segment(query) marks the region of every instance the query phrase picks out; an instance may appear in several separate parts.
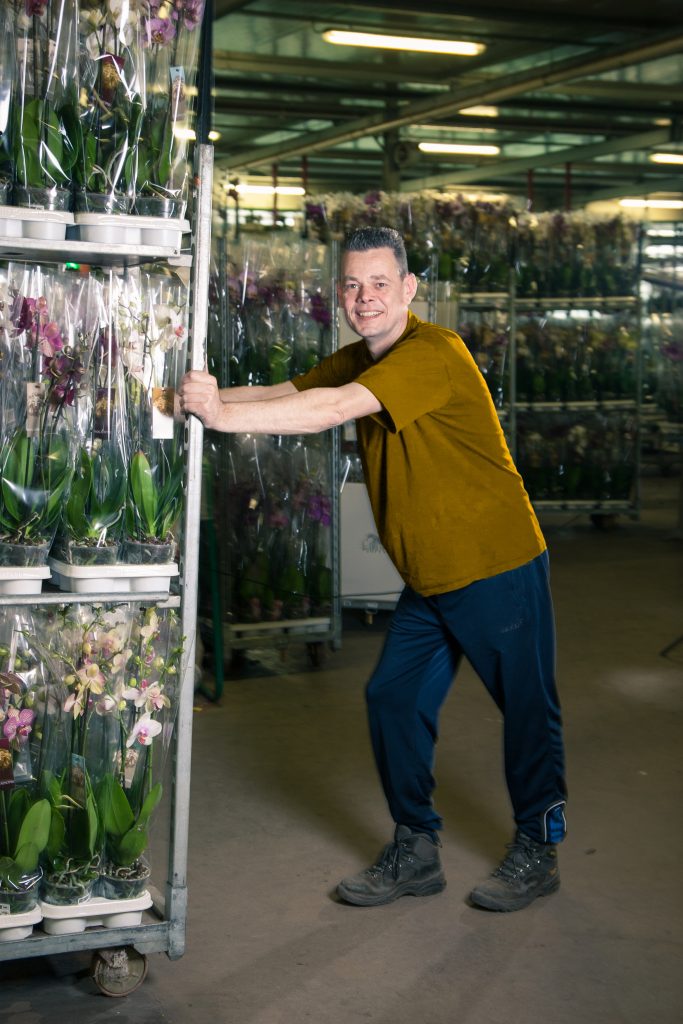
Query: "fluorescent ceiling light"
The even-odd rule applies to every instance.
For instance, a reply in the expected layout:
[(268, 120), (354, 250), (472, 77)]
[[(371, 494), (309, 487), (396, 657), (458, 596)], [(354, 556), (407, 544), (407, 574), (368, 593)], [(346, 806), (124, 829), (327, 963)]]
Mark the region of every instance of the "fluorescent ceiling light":
[(674, 210), (683, 209), (683, 199), (679, 200), (675, 199), (653, 199), (631, 198), (624, 198), (619, 201), (619, 205), (626, 208), (643, 209), (669, 209)]
[(500, 147), (494, 145), (449, 143), (420, 142), (418, 145), (419, 150), (426, 153), (455, 154), (490, 156), (494, 156), (500, 154)]
[(322, 38), (331, 44), (430, 53), (436, 53), (463, 56), (477, 56), (485, 50), (484, 44), (467, 41), (417, 37), (387, 35), (375, 33), (335, 30), (330, 29), (323, 32)]
[[(280, 195), (301, 196), (305, 195), (305, 189), (300, 186), (275, 186), (267, 184), (254, 184), (240, 183), (235, 186), (236, 191), (240, 194), (265, 195), (266, 196)], [(232, 187), (229, 183), (224, 187), (229, 191)]]
[(476, 105), (469, 107), (460, 109), (458, 113), (465, 116), (486, 117), (499, 117), (499, 108), (495, 106), (483, 105)]
[[(177, 126), (173, 128), (173, 133), (176, 138), (180, 140), (194, 141), (196, 137), (195, 129)], [(213, 130), (208, 133), (208, 139), (211, 141), (216, 141), (221, 137), (219, 132)]]
[(678, 153), (656, 152), (649, 155), (650, 161), (662, 164), (668, 164), (683, 165), (683, 153)]

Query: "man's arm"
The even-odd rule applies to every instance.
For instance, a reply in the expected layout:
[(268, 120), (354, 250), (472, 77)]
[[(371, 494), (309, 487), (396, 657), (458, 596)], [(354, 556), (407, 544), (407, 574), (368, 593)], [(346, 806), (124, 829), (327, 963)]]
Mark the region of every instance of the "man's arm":
[(264, 386), (240, 386), (219, 389), (219, 395), (222, 402), (246, 402), (261, 401), (279, 397), (289, 394), (297, 393), (297, 390), (291, 381), (286, 381), (276, 385)]
[[(214, 377), (203, 371), (190, 371), (184, 377), (178, 392), (181, 412), (196, 414), (208, 429), (236, 433), (289, 434), (315, 433), (340, 425), (346, 421), (379, 412), (382, 406), (372, 393), (361, 384), (354, 382), (335, 388), (315, 388), (300, 392), (290, 382), (263, 390), (277, 394), (252, 401), (241, 395), (237, 402), (225, 401)], [(238, 388), (241, 393), (251, 388)]]

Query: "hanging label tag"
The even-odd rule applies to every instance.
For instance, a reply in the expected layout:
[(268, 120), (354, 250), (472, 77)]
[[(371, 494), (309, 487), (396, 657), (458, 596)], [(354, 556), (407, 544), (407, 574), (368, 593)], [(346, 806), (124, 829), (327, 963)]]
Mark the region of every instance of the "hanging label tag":
[(174, 417), (175, 389), (155, 387), (152, 390), (152, 439), (172, 439), (174, 435)]
[(183, 119), (187, 113), (187, 101), (185, 85), (185, 75), (183, 66), (174, 66), (169, 69), (170, 73), (171, 95), (171, 109), (173, 122)]
[(9, 740), (5, 737), (0, 737), (0, 790), (11, 789), (14, 785), (13, 756), (9, 744)]
[(139, 752), (130, 748), (126, 750), (124, 769), (125, 787), (127, 791), (132, 788), (139, 756)]
[(46, 389), (46, 382), (26, 382), (26, 433), (28, 437), (34, 437), (39, 436), (40, 432), (41, 415), (45, 399)]

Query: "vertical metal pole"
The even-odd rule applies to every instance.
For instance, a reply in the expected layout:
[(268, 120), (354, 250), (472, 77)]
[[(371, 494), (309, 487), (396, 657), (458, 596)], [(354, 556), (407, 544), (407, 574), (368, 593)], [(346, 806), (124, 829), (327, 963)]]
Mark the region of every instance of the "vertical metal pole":
[(201, 27), (200, 48), (197, 81), (197, 115), (196, 138), (197, 145), (208, 144), (213, 120), (213, 100), (214, 84), (212, 52), (213, 48), (213, 39), (214, 5), (213, 0), (205, 0), (204, 13)]
[[(333, 596), (332, 609), (333, 620), (332, 645), (335, 650), (341, 649), (342, 635), (341, 555), (341, 509), (340, 494), (341, 444), (342, 428), (337, 428), (333, 430), (332, 449), (332, 476), (331, 481), (333, 528), (332, 543), (332, 592)], [(340, 277), (340, 252), (339, 241), (332, 242), (330, 259), (331, 263), (331, 314), (332, 352), (338, 351), (339, 339), (337, 284)]]
[[(169, 866), (165, 908), (170, 927), (168, 955), (174, 959), (184, 952), (187, 905), (186, 875), (189, 830), (190, 780), (198, 580), (203, 428), (199, 418), (188, 416), (185, 429), (186, 470), (184, 484), (185, 507), (184, 512), (183, 549), (180, 562), (182, 632), (186, 642), (180, 669), (180, 695), (175, 737)], [(190, 310), (191, 347), (188, 360), (190, 369), (201, 370), (206, 366), (206, 342), (208, 319), (208, 293), (211, 237), (211, 216), (213, 147), (199, 144), (195, 149), (196, 167)]]
[(512, 457), (516, 464), (517, 454), (517, 383), (516, 379), (517, 373), (516, 361), (517, 357), (516, 331), (517, 327), (516, 306), (516, 289), (514, 269), (510, 273), (509, 296), (509, 390), (507, 402), (509, 417), (509, 438)]
[(278, 166), (276, 163), (272, 165), (272, 175), (273, 197), (272, 212), (273, 228), (277, 228), (277, 198), (278, 176)]

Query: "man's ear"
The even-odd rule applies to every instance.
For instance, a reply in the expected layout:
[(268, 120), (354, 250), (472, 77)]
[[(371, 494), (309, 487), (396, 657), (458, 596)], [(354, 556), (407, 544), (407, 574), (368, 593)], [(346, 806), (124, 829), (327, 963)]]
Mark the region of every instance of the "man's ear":
[(418, 282), (414, 273), (408, 273), (403, 279), (403, 287), (406, 304), (409, 304), (414, 298), (418, 288)]

